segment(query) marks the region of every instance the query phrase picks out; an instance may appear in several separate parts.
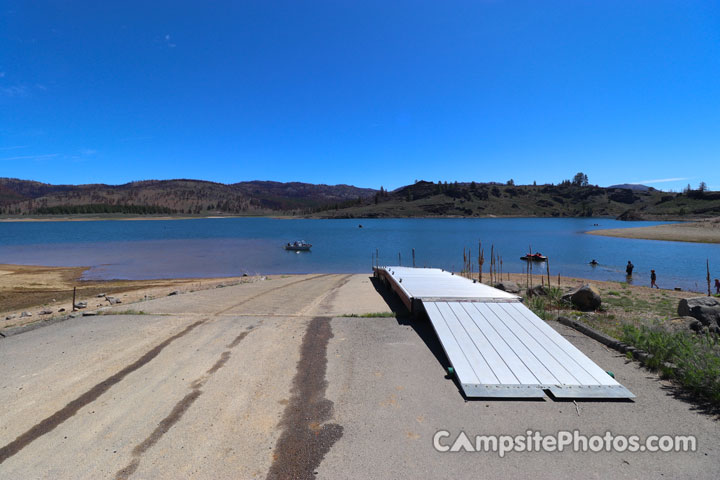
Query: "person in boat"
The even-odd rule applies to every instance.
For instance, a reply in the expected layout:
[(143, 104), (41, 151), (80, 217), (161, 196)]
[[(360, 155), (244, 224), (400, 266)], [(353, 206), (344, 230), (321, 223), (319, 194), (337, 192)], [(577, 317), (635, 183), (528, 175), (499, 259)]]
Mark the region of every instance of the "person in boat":
[(632, 277), (632, 273), (634, 268), (634, 265), (630, 262), (632, 261), (628, 261), (626, 268), (626, 274), (628, 277)]
[(655, 270), (651, 270), (651, 288), (655, 287), (655, 288), (659, 289), (659, 288), (656, 283), (657, 276), (656, 275)]
[(598, 264), (597, 260), (593, 259), (590, 263), (590, 265), (594, 265), (592, 266), (598, 265)]

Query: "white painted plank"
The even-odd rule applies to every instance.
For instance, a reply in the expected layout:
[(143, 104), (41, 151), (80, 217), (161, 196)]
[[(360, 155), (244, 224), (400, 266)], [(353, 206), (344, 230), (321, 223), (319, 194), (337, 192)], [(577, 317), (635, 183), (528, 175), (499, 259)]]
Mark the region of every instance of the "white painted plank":
[(519, 313), (521, 312), (543, 332), (549, 340), (554, 342), (560, 348), (573, 358), (573, 360), (592, 376), (601, 385), (617, 385), (618, 383), (589, 358), (546, 323), (536, 316), (526, 307), (519, 303), (511, 304)]
[(425, 306), (425, 307), (432, 324), (448, 359), (452, 365), (458, 378), (461, 383), (475, 384), (480, 382), (449, 328), (445, 319), (437, 307), (433, 302)]
[(466, 310), (462, 308), (462, 304), (458, 302), (449, 302), (448, 304), (454, 312), (460, 323), (472, 339), (475, 347), (485, 360), (487, 364), (500, 384), (508, 385), (520, 383), (511, 370), (470, 316)]
[[(523, 316), (519, 320), (513, 316), (513, 312), (517, 317), (517, 312), (508, 311), (503, 304), (489, 304), (488, 302), (487, 306), (514, 334), (540, 363), (549, 371), (559, 384), (579, 385), (583, 384), (569, 371), (545, 348), (545, 344), (541, 343), (524, 328), (523, 324), (531, 325)], [(592, 381), (594, 381), (593, 377), (587, 376)]]
[(558, 379), (538, 360), (532, 352), (503, 321), (498, 315), (489, 308), (489, 304), (481, 303), (473, 303), (472, 305), (483, 315), (488, 322), (498, 333), (515, 354), (532, 373), (535, 378), (535, 383), (546, 385), (555, 385), (560, 383)]
[(518, 379), (519, 383), (531, 385), (536, 385), (542, 383), (538, 381), (537, 377), (533, 374), (505, 341), (501, 335), (493, 328), (485, 317), (475, 307), (477, 304), (469, 302), (461, 302), (462, 306), (470, 316), (502, 359), (512, 372), (514, 376)]
[(435, 304), (438, 309), (444, 318), (450, 330), (475, 374), (481, 384), (497, 384), (501, 383), (495, 375), (492, 370), (475, 344), (471, 335), (465, 329), (456, 314), (447, 302)]
[[(533, 312), (528, 309), (517, 309), (515, 304), (501, 304), (497, 305), (508, 312), (518, 323), (523, 328), (561, 365), (564, 370), (570, 372), (577, 381), (575, 382), (567, 381), (563, 382), (568, 385), (574, 384), (587, 385), (598, 385), (600, 384), (574, 357), (558, 346), (547, 334), (546, 328), (539, 328), (542, 327), (552, 328), (539, 318), (542, 323), (538, 325), (534, 320), (536, 316)], [(561, 340), (567, 342), (567, 340), (561, 337)]]

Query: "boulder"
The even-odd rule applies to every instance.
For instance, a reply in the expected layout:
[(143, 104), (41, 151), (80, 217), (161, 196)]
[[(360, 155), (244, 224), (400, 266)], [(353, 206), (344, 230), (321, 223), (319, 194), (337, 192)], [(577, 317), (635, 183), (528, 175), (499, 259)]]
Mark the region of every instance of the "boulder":
[(570, 302), (579, 310), (584, 311), (593, 311), (600, 307), (601, 303), (601, 298), (598, 291), (593, 287), (587, 284), (563, 296), (563, 300)]
[(76, 304), (75, 303), (75, 308), (80, 309), (88, 308), (87, 307), (87, 303), (85, 302), (80, 302)]
[(110, 296), (106, 296), (105, 299), (112, 305), (114, 305), (120, 303), (122, 302), (120, 300), (115, 298), (115, 297)]
[(703, 327), (702, 323), (693, 317), (687, 316), (683, 316), (681, 317), (673, 318), (668, 321), (667, 326), (670, 331), (675, 332), (683, 332), (692, 331), (697, 333), (701, 331)]
[(549, 293), (548, 292), (546, 287), (542, 285), (537, 285), (527, 290), (527, 294), (529, 297), (536, 296), (545, 296)]
[(494, 287), (498, 289), (506, 292), (515, 294), (520, 293), (520, 287), (515, 282), (511, 281), (502, 281), (495, 284)]
[(39, 315), (49, 315), (53, 313), (53, 311), (51, 310), (43, 310), (39, 312)]
[(683, 316), (690, 316), (696, 319), (706, 326), (715, 326), (720, 325), (720, 302), (716, 297), (694, 297), (685, 299), (681, 299), (678, 305), (678, 315)]
[(22, 312), (20, 316), (21, 318), (26, 317), (32, 317), (32, 314), (29, 312), (25, 312), (27, 311), (23, 312)]

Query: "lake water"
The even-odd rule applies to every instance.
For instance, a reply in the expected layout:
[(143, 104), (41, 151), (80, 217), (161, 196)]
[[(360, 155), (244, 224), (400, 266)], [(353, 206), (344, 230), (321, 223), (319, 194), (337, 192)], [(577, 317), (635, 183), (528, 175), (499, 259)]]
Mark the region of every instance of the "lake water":
[[(582, 232), (599, 228), (616, 228), (654, 225), (660, 222), (622, 222), (606, 219), (579, 218), (447, 219), (370, 219), (336, 220), (248, 218), (157, 221), (25, 222), (0, 223), (0, 263), (63, 266), (90, 266), (85, 279), (135, 279), (234, 276), (244, 274), (371, 272), (372, 253), (379, 249), (381, 264), (397, 264), (400, 252), (403, 265), (412, 265), (411, 250), (416, 249), (416, 266), (430, 266), (457, 270), (461, 268), (463, 247), (470, 247), (476, 260), (478, 240), (482, 242), (488, 259), (492, 243), (503, 257), (504, 271), (525, 272), (525, 262), (520, 259), (530, 245), (550, 258), (551, 274), (607, 280), (624, 280), (624, 266), (629, 259), (635, 264), (635, 284), (648, 285), (650, 268), (656, 269), (661, 288), (705, 289), (705, 258), (710, 259), (713, 278), (720, 277), (720, 245), (626, 239), (587, 235)], [(284, 243), (301, 238), (313, 244), (312, 252), (295, 253), (283, 250)], [(596, 268), (587, 264), (593, 257), (601, 264)], [(536, 274), (546, 268), (536, 266)]]

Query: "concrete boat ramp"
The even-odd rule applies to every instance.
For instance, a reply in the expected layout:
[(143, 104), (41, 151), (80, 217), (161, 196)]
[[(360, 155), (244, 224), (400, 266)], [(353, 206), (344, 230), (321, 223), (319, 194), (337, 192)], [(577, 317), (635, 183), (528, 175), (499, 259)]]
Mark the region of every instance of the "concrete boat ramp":
[(426, 312), (466, 397), (518, 397), (533, 398), (544, 397), (547, 391), (557, 398), (629, 399), (634, 395), (525, 306), (517, 296), (439, 269), (388, 266), (375, 268), (373, 272), (391, 288), (412, 313)]

